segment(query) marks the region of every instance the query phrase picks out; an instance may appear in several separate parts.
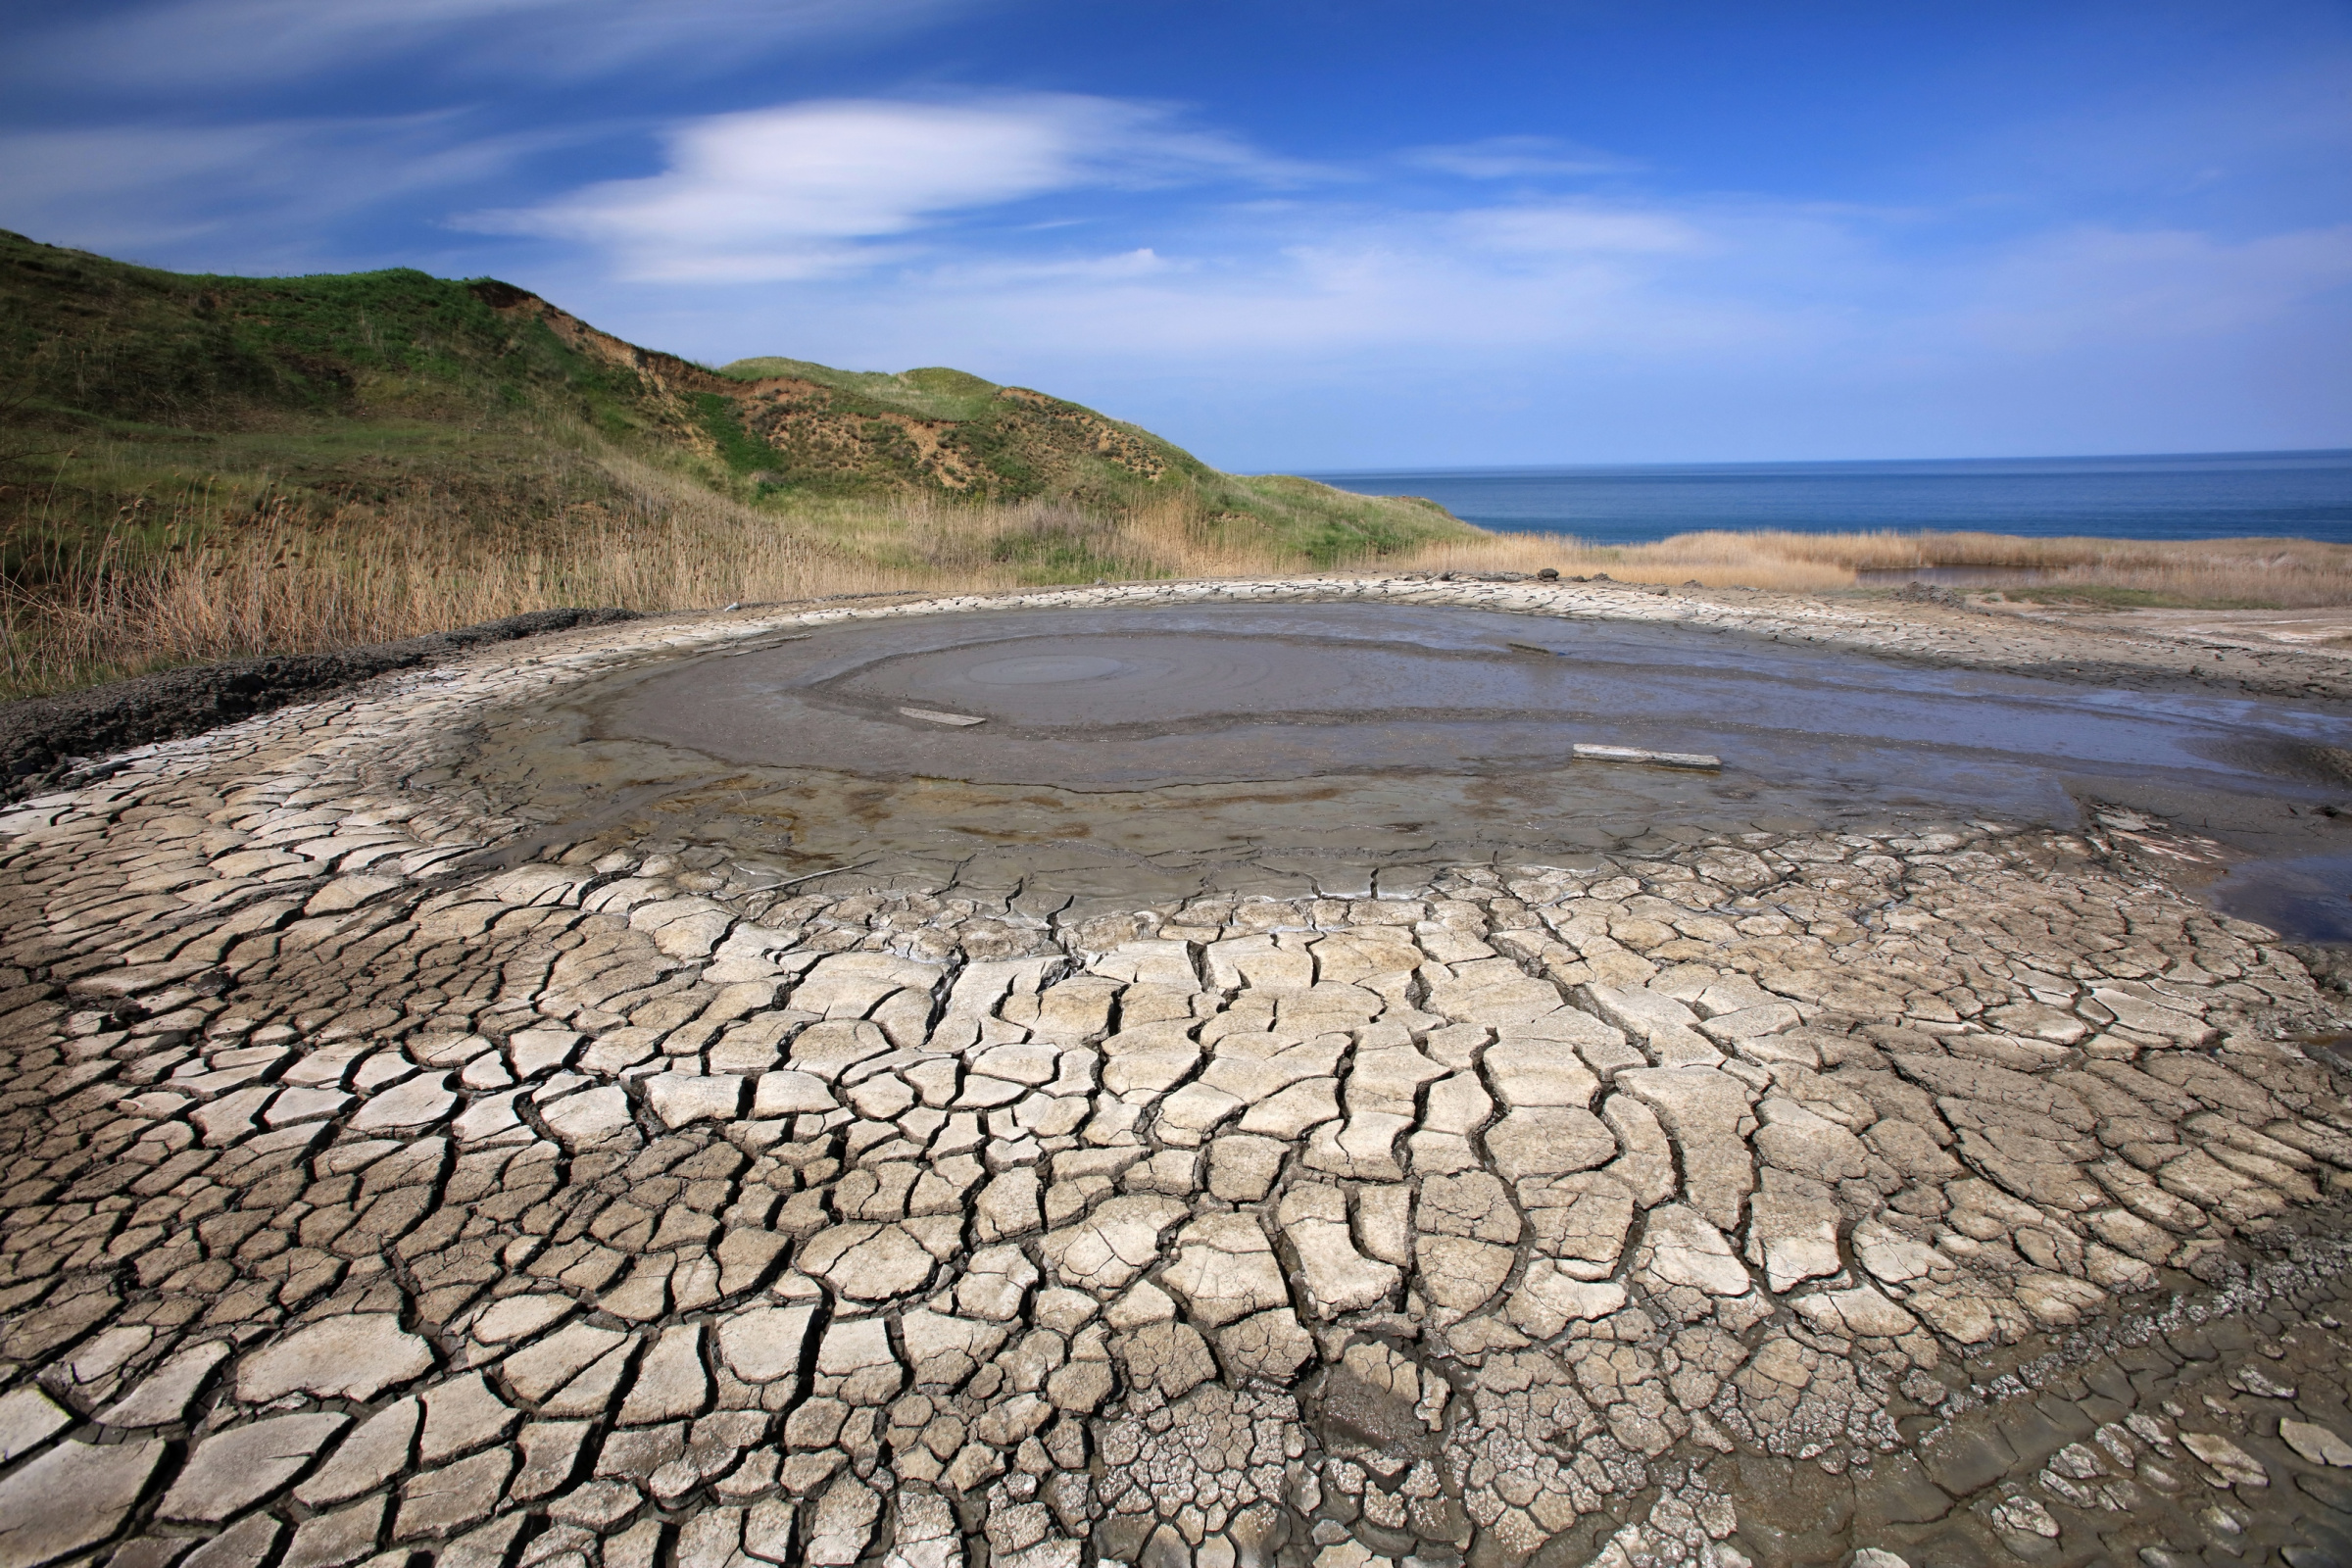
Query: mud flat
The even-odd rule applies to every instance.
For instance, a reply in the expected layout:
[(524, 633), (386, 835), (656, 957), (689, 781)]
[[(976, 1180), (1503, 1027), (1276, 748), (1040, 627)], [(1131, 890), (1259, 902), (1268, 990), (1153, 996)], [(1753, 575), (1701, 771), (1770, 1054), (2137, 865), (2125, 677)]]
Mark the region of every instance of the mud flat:
[[(2343, 1203), (2352, 1152), (2335, 994), (2271, 930), (2216, 912), (2199, 887), (2233, 863), (2335, 852), (2340, 661), (1997, 622), (1961, 612), (1551, 586), (1305, 581), (1112, 589), (632, 625), (490, 651), (114, 760), (105, 776), (0, 816), (0, 1030), (10, 1159), (0, 1204), (0, 1565), (662, 1565), (1493, 1564), (2341, 1561), (2352, 1555)], [(1721, 775), (1570, 761), (1577, 742), (1721, 754)]]
[[(2089, 809), (2147, 813), (2220, 836), (2208, 874), (2234, 858), (2233, 893), (2250, 898), (2272, 859), (2294, 859), (2306, 884), (2352, 837), (2324, 811), (2352, 788), (2352, 708), (2218, 691), (2195, 677), (2132, 691), (2051, 675), (1951, 667), (1769, 638), (1733, 623), (1530, 616), (1451, 605), (1358, 599), (1355, 603), (1200, 603), (878, 617), (750, 640), (726, 659), (653, 660), (487, 723), (450, 777), (542, 826), (542, 842), (663, 843), (725, 854), (749, 874), (800, 878), (854, 861), (866, 877), (1012, 901), (1038, 913), (1160, 902), (1212, 892), (1351, 896), (1465, 861), (1562, 858), (1801, 828), (1872, 829), (1971, 817), (2076, 826)], [(1729, 760), (1716, 778), (1599, 761), (1629, 752)], [(2288, 916), (2301, 884), (2286, 876), (2261, 889)], [(2324, 885), (2299, 896), (2325, 908)]]

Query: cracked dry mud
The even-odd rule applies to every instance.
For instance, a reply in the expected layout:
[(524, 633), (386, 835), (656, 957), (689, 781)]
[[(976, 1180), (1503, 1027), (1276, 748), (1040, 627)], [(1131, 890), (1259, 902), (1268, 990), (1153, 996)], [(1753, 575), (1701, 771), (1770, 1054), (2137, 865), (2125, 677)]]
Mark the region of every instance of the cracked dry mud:
[[(953, 603), (603, 633), (479, 657), (131, 757), (109, 777), (0, 816), (0, 1567), (624, 1568), (1514, 1565), (2352, 1562), (2352, 1280), (2337, 1233), (2352, 1141), (2329, 999), (2270, 931), (2214, 914), (2150, 869), (2176, 838), (2122, 815), (2089, 832), (1961, 821), (1884, 832), (1746, 831), (1541, 863), (1441, 865), (1288, 898), (1210, 890), (1139, 911), (828, 878), (821, 891), (612, 829), (562, 845), (429, 770), (468, 723), (646, 658), (714, 650), (788, 622), (953, 611)], [(1605, 594), (1408, 584), (1415, 603), (1592, 614)], [(1056, 606), (1340, 593), (1294, 583), (1031, 596)]]

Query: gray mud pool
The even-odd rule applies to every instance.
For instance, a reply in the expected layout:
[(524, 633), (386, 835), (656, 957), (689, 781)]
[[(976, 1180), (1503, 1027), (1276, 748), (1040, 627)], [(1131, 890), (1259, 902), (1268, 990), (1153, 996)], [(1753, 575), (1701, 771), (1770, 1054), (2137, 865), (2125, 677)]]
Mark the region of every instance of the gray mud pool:
[[(2352, 796), (2352, 714), (2323, 706), (1961, 671), (1693, 629), (1417, 607), (1283, 605), (986, 613), (858, 621), (726, 653), (653, 662), (491, 730), (475, 753), (477, 781), (556, 834), (666, 813), (677, 835), (794, 876), (853, 861), (985, 889), (1021, 888), (1042, 899), (1177, 897), (1201, 887), (1344, 895), (1373, 887), (1384, 866), (1500, 857), (1540, 858), (1686, 842), (1702, 834), (1974, 817), (2072, 826), (2100, 807), (2144, 811), (2218, 842), (2236, 864), (2222, 886), (2242, 911), (2318, 939), (2352, 934), (2338, 867), (2352, 835), (2323, 809)], [(1714, 774), (1577, 760), (1579, 742), (1720, 756)]]

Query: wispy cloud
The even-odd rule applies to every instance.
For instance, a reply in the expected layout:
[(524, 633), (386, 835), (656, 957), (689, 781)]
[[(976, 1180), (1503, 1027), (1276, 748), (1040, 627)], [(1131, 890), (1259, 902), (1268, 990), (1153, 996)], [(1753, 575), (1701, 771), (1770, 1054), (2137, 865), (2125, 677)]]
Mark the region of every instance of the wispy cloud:
[(2218, 444), (2235, 404), (2267, 396), (2280, 431), (2318, 429), (2345, 408), (2340, 366), (2319, 365), (2345, 328), (2352, 248), (2333, 175), (2349, 134), (2339, 59), (2224, 93), (2070, 122), (2000, 122), (1879, 181), (1828, 186), (1814, 166), (1730, 157), (1697, 173), (1690, 138), (1663, 168), (1553, 135), (1432, 142), (1451, 117), (1398, 120), (1395, 144), (1326, 166), (1265, 150), (1323, 141), (1313, 107), (1261, 117), (1248, 139), (1201, 108), (1081, 93), (955, 90), (956, 61), (876, 70), (855, 95), (782, 102), (771, 64), (1003, 0), (98, 0), (42, 34), (21, 26), (0, 82), (63, 87), (19, 93), (19, 134), (0, 134), (0, 223), (176, 266), (302, 270), (411, 259), (443, 271), (499, 271), (641, 341), (719, 360), (765, 351), (880, 368), (940, 362), (1089, 397), (1204, 443), (1213, 459), (1277, 461), (1302, 430), (1362, 446), (1355, 422), (1391, 420), (1403, 448), (1437, 452), (1447, 419), (1465, 456), (1566, 454), (1558, 410), (1704, 452), (1707, 429), (1767, 429), (1785, 451), (1822, 450), (1807, 420), (1824, 416), (1909, 450), (1951, 449), (1948, 417), (1973, 418), (1981, 450), (2114, 446), (2131, 411), (2170, 400), (2193, 444)]
[(21, 35), (12, 50), (17, 77), (30, 71), (91, 83), (205, 90), (293, 81), (356, 68), (379, 73), (394, 65), (431, 76), (574, 79), (642, 66), (710, 71), (739, 67), (747, 52), (843, 36), (892, 32), (977, 0), (156, 0), (96, 18), (80, 15)]
[(1480, 180), (1521, 179), (1625, 173), (1643, 167), (1638, 162), (1550, 137), (1531, 135), (1503, 135), (1462, 143), (1427, 146), (1407, 150), (1398, 157), (1405, 166)]
[[(1241, 214), (1155, 251), (1103, 252), (1048, 263), (963, 255), (855, 279), (713, 290), (701, 307), (667, 296), (660, 327), (678, 349), (721, 359), (773, 351), (876, 368), (945, 363), (1072, 395), (1154, 426), (1226, 466), (1377, 466), (1385, 461), (1597, 461), (1629, 452), (1655, 457), (2149, 449), (2205, 444), (2326, 443), (2348, 410), (2312, 355), (2277, 357), (2322, 323), (2339, 323), (2352, 272), (2352, 232), (2319, 227), (2237, 240), (2181, 231), (2071, 231), (1921, 250), (1919, 211), (1876, 212), (1755, 201), (1578, 203), (1569, 223), (1551, 203), (1396, 214), (1312, 201)], [(2227, 408), (2212, 371), (2251, 355), (2301, 391), (2301, 407), (2275, 414)], [(1563, 232), (1571, 242), (1529, 248), (1523, 235)], [(611, 294), (619, 318), (634, 294)]]
[(1815, 280), (1825, 292), (1874, 266), (1862, 235), (1805, 213), (1624, 202), (1531, 203), (1401, 212), (1351, 202), (1306, 200), (1199, 221), (1172, 247), (1020, 265), (964, 259), (906, 270), (862, 286), (835, 328), (905, 340), (910, 332), (945, 333), (988, 354), (1028, 358), (1116, 355), (1157, 365), (1250, 365), (1258, 371), (1400, 352), (1489, 363), (1545, 353), (1711, 354), (1786, 342), (1815, 308), (1810, 284), (1792, 292), (1788, 279)]
[(1447, 223), (1452, 232), (1479, 249), (1493, 253), (1523, 256), (1651, 255), (1687, 254), (1714, 247), (1716, 241), (1707, 228), (1687, 216), (1654, 208), (1587, 201), (1475, 209), (1455, 214)]
[(551, 129), (487, 136), (466, 134), (461, 114), (442, 112), (396, 117), (287, 120), (229, 125), (169, 124), (0, 133), (0, 212), (14, 227), (87, 247), (141, 250), (233, 236), (248, 265), (264, 256), (299, 256), (326, 220), (419, 193), (453, 190), (508, 170), (532, 153), (575, 139), (577, 133)]
[(2352, 223), (2232, 239), (2182, 229), (2125, 230), (2085, 226), (2035, 236), (2010, 248), (1980, 272), (1971, 300), (1948, 315), (1954, 329), (1986, 346), (2040, 357), (2085, 343), (2211, 337), (2244, 330), (2352, 284)]
[(953, 103), (859, 100), (812, 102), (695, 120), (667, 132), (665, 171), (648, 177), (601, 182), (528, 209), (470, 214), (458, 221), (474, 230), (578, 240), (606, 253), (623, 278), (677, 282), (785, 281), (836, 275), (919, 255), (916, 236), (951, 220), (1056, 193), (1092, 188), (1137, 189), (1211, 179), (1256, 182), (1299, 179), (1302, 167), (1262, 158), (1230, 138), (1186, 128), (1164, 108), (1091, 96), (1040, 94)]
[(691, 351), (725, 358), (799, 344), (792, 352), (869, 365), (957, 362), (1000, 377), (1095, 379), (1116, 365), (1121, 382), (1158, 376), (1298, 388), (1416, 367), (1451, 375), (1610, 380), (1621, 375), (1897, 384), (1924, 374), (1998, 374), (2051, 354), (2092, 358), (2278, 328), (2352, 281), (2352, 231), (2332, 227), (2233, 240), (2181, 232), (2079, 231), (1962, 246), (1922, 259), (1916, 229), (1934, 215), (1762, 201), (1584, 201), (1397, 213), (1313, 199), (1194, 222), (1171, 245), (1038, 260), (954, 249), (933, 263), (766, 294), (756, 288), (715, 291), (708, 318), (671, 306), (663, 319)]

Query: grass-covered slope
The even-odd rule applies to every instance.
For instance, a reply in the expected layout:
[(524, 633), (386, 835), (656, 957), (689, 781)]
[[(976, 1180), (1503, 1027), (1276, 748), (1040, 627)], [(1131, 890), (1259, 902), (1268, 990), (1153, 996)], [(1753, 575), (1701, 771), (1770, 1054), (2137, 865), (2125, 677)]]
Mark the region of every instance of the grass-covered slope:
[(185, 275), (139, 268), (0, 231), (0, 514), (9, 520), (5, 570), (20, 577), (47, 554), (103, 536), (133, 540), (238, 516), (436, 518), (451, 528), (537, 531), (629, 511), (599, 459), (615, 451), (790, 524), (820, 528), (844, 501), (900, 496), (973, 503), (1061, 503), (1098, 514), (1178, 502), (1235, 544), (1331, 563), (1475, 533), (1431, 503), (1353, 496), (1306, 481), (1227, 476), (1149, 432), (1057, 398), (940, 368), (890, 374), (843, 371), (792, 359), (745, 359), (718, 370), (620, 341), (523, 290), (492, 280), (450, 281), (411, 270), (286, 278)]

